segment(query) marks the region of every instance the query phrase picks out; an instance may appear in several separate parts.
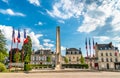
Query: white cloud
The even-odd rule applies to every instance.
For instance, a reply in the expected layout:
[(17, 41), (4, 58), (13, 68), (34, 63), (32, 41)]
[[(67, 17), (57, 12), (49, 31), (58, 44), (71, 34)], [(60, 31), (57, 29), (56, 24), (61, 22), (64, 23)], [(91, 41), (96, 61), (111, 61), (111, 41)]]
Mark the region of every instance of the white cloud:
[(36, 6), (40, 6), (40, 4), (39, 0), (28, 0), (30, 4), (32, 4)]
[(44, 47), (50, 49), (54, 47), (54, 44), (45, 42), (43, 45), (46, 46)]
[(48, 39), (43, 39), (44, 44), (43, 42), (43, 44), (45, 48), (50, 49), (54, 48), (55, 45), (54, 45), (52, 40)]
[(106, 42), (104, 41), (110, 40), (110, 37), (106, 36), (94, 36), (95, 39), (101, 41), (102, 42)]
[(66, 47), (62, 46), (61, 47), (61, 52), (64, 56), (65, 55)]
[(43, 36), (43, 34), (36, 34), (33, 32), (29, 32), (28, 36), (29, 35), (31, 37), (33, 46), (36, 50), (37, 49), (43, 48), (43, 47), (40, 42), (39, 39), (39, 38)]
[(42, 25), (44, 24), (40, 21), (36, 24), (35, 25), (43, 26)]
[(53, 6), (53, 9), (50, 11), (47, 10), (47, 13), (51, 16), (55, 18), (58, 17), (56, 18), (65, 19), (69, 19), (73, 17), (75, 18), (79, 18), (82, 15), (84, 19), (83, 18), (82, 25), (79, 26), (77, 30), (78, 32), (82, 32), (89, 33), (96, 30), (98, 28), (100, 28), (106, 25), (107, 24), (106, 20), (110, 17), (112, 16), (113, 17), (111, 22), (109, 23), (112, 25), (110, 25), (113, 29), (113, 31), (118, 32), (116, 31), (120, 31), (120, 26), (119, 28), (120, 24), (120, 0), (96, 0), (98, 1), (93, 0), (88, 3), (85, 3), (88, 1), (84, 0), (59, 0), (61, 1), (57, 1)]
[(81, 7), (83, 7), (83, 3), (79, 3), (81, 2), (77, 3), (77, 1), (73, 0), (60, 0), (60, 1), (55, 3), (53, 6), (53, 10), (51, 11), (46, 10), (49, 15), (53, 17), (57, 17), (63, 19), (68, 19), (72, 17), (74, 17), (78, 18), (82, 13), (83, 8)]
[(1, 0), (4, 2), (8, 4), (9, 0)]
[(49, 39), (44, 39), (43, 41), (46, 43), (51, 42), (51, 40)]
[(24, 14), (19, 12), (15, 12), (11, 9), (5, 9), (7, 10), (1, 9), (0, 8), (0, 13), (9, 15), (14, 16), (26, 16)]
[(58, 20), (59, 23), (64, 23), (62, 24), (66, 23), (62, 20)]

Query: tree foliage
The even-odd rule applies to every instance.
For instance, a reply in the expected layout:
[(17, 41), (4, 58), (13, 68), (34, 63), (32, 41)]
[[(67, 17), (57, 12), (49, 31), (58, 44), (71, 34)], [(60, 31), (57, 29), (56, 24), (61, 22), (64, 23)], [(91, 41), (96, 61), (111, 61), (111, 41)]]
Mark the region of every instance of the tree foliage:
[(85, 60), (83, 56), (81, 54), (80, 63), (83, 64), (85, 63)]
[(68, 63), (69, 62), (67, 57), (64, 57), (65, 64), (66, 63)]
[(30, 36), (27, 36), (28, 42), (22, 45), (24, 46), (22, 48), (24, 52), (24, 62), (29, 63), (30, 63), (32, 51), (32, 42)]
[(4, 63), (5, 58), (8, 56), (6, 46), (6, 40), (2, 32), (1, 31), (0, 29), (0, 62)]
[(51, 57), (49, 55), (47, 58), (47, 62), (51, 62)]
[(0, 72), (2, 72), (6, 71), (6, 68), (4, 64), (2, 63), (0, 63)]
[(13, 60), (16, 62), (20, 62), (21, 54), (20, 52), (16, 52), (14, 55)]

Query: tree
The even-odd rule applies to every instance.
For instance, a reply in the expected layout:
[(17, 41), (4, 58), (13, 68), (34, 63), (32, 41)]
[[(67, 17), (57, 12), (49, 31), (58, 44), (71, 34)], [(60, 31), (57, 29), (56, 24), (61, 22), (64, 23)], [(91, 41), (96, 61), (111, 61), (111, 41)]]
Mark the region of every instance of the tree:
[(81, 54), (80, 63), (83, 64), (85, 63), (85, 60), (83, 56)]
[(32, 42), (30, 36), (27, 36), (28, 42), (23, 44), (23, 47), (22, 48), (24, 52), (24, 62), (26, 63), (30, 63), (32, 51)]
[(20, 62), (21, 54), (20, 52), (17, 52), (14, 54), (13, 61), (18, 62)]
[(49, 55), (47, 58), (47, 62), (51, 62), (51, 57)]
[(8, 56), (6, 46), (6, 40), (2, 32), (1, 31), (0, 29), (0, 62), (4, 63), (5, 58)]
[(64, 57), (65, 64), (66, 63), (68, 63), (69, 62), (67, 57)]

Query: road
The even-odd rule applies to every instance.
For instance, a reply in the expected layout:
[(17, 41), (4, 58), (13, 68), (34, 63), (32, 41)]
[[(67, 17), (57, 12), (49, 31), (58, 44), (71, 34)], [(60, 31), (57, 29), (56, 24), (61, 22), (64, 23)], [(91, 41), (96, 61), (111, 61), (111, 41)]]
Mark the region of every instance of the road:
[(57, 73), (51, 72), (49, 73), (0, 73), (0, 78), (120, 78), (120, 72), (71, 72)]

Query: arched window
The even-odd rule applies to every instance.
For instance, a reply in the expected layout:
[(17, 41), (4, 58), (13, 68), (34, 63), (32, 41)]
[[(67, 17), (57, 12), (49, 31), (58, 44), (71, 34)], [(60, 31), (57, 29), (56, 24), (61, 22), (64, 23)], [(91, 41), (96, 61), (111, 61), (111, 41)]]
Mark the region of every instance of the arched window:
[(101, 58), (101, 61), (104, 62), (104, 60), (105, 59)]
[(101, 53), (101, 56), (103, 56), (103, 53)]
[(106, 58), (106, 62), (109, 62), (108, 59), (109, 58)]
[(108, 56), (108, 53), (106, 53), (106, 56)]
[(110, 58), (111, 63), (112, 62), (112, 58)]
[(117, 58), (115, 58), (115, 62), (118, 62)]
[(110, 53), (110, 56), (112, 56), (112, 53)]

